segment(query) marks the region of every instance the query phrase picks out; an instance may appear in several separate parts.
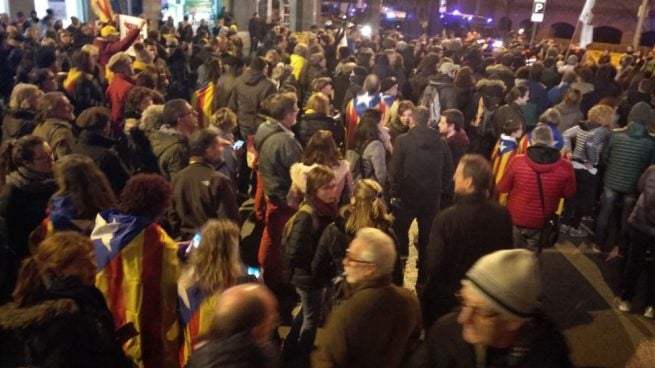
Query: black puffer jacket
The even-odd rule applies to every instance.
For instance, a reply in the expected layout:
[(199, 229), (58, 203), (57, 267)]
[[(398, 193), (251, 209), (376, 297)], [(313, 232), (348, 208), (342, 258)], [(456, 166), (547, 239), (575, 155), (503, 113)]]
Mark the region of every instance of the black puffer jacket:
[(322, 286), (318, 281), (312, 271), (312, 264), (321, 235), (325, 229), (333, 219), (321, 213), (317, 209), (313, 209), (313, 215), (305, 211), (299, 211), (295, 216), (286, 246), (287, 257), (292, 271), (291, 282), (294, 286), (304, 289), (318, 288)]
[(297, 134), (297, 138), (303, 147), (305, 147), (315, 132), (319, 130), (327, 130), (331, 132), (338, 147), (342, 147), (344, 142), (345, 132), (344, 128), (333, 119), (325, 114), (309, 110), (303, 115), (298, 124), (293, 127), (294, 132)]
[(100, 83), (90, 74), (85, 74), (76, 81), (73, 92), (69, 97), (71, 97), (71, 101), (75, 107), (75, 116), (79, 116), (81, 112), (90, 107), (97, 106), (103, 106), (106, 101), (104, 90)]
[(0, 366), (5, 367), (33, 366), (38, 367), (63, 367), (78, 368), (89, 367), (116, 368), (133, 366), (123, 353), (115, 333), (113, 320), (101, 293), (94, 287), (83, 286), (78, 278), (69, 277), (62, 279), (57, 279), (47, 288), (43, 285), (38, 285), (21, 305), (10, 303), (0, 308)]
[(35, 121), (36, 113), (28, 110), (17, 110), (8, 112), (4, 118), (2, 124), (2, 142), (4, 142), (13, 139), (17, 139), (23, 136), (31, 134), (35, 127), (37, 122)]

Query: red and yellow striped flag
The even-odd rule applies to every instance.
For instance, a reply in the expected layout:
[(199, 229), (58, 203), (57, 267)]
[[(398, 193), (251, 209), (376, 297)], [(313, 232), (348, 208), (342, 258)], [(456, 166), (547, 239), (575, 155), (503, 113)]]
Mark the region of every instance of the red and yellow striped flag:
[(107, 210), (97, 215), (95, 227), (90, 237), (93, 241), (98, 264), (96, 278), (96, 285), (103, 294), (114, 319), (117, 328), (129, 323), (133, 324), (139, 335), (128, 341), (124, 346), (126, 353), (141, 367), (179, 367), (178, 353), (181, 337), (177, 311), (177, 279), (179, 275), (179, 266), (177, 258), (177, 245), (160, 226), (144, 218), (121, 214), (116, 210)]
[(93, 11), (102, 23), (106, 23), (113, 20), (114, 15), (111, 4), (111, 0), (91, 0), (91, 6)]
[[(509, 162), (517, 153), (517, 143), (515, 139), (503, 134), (497, 143), (492, 153), (492, 157), (493, 175), (495, 184), (498, 185), (504, 173)], [(508, 193), (498, 193), (498, 200), (501, 205), (506, 205)]]
[(192, 105), (196, 110), (198, 114), (198, 123), (200, 130), (208, 126), (209, 126), (211, 117), (213, 113), (212, 106), (214, 97), (215, 87), (215, 82), (209, 82), (196, 91), (194, 93), (192, 97)]
[(209, 331), (215, 310), (214, 307), (219, 293), (208, 295), (204, 292), (196, 285), (186, 288), (181, 285), (178, 287), (179, 307), (184, 333), (184, 341), (179, 352), (180, 365), (184, 367), (187, 363), (199, 336), (205, 335)]

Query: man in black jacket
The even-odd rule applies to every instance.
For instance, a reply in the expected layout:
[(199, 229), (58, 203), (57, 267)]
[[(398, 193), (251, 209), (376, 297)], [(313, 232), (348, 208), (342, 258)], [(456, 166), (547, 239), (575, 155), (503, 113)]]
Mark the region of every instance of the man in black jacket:
[(426, 282), (422, 302), (425, 328), (429, 328), (435, 320), (451, 311), (458, 304), (454, 294), (460, 287), (460, 281), (468, 269), (482, 256), (491, 252), (512, 247), (512, 223), (508, 210), (489, 197), (493, 178), (491, 164), (481, 155), (464, 155), (460, 161), (454, 174), (455, 190), (455, 204), (439, 213), (432, 226), (430, 240), (426, 250)]
[(245, 367), (254, 368), (270, 368), (277, 367), (277, 351), (272, 340), (272, 336), (277, 324), (277, 302), (272, 293), (264, 286), (260, 284), (242, 284), (228, 289), (219, 297), (211, 329), (208, 334), (209, 340), (200, 343), (200, 347), (192, 354), (188, 364), (189, 368)]
[(189, 166), (179, 172), (174, 178), (172, 182), (173, 193), (171, 210), (169, 214), (173, 236), (185, 240), (191, 239), (210, 218), (218, 219), (223, 218), (231, 220), (238, 224), (240, 221), (235, 192), (229, 178), (215, 169), (214, 165), (221, 160), (223, 153), (223, 145), (227, 143), (219, 137), (217, 133), (208, 129), (203, 129), (192, 134), (190, 138), (190, 152), (191, 156)]
[(437, 131), (427, 127), (431, 112), (425, 107), (419, 106), (414, 109), (412, 115), (414, 126), (408, 132), (396, 138), (391, 164), (390, 188), (391, 202), (396, 220), (394, 224), (394, 230), (399, 240), (401, 260), (408, 255), (408, 231), (412, 220), (417, 219), (419, 228), (418, 243), (418, 264), (419, 272), (417, 284), (421, 285), (425, 280), (424, 251), (427, 245), (430, 233), (430, 226), (439, 208), (442, 191), (451, 190), (453, 170), (453, 164), (450, 150)]

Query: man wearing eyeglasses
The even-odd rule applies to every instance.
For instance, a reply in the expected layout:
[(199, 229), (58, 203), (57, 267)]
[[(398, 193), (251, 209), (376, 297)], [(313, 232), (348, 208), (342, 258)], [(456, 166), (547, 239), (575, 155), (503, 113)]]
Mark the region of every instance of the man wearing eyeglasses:
[(189, 144), (188, 137), (198, 128), (198, 118), (197, 113), (188, 102), (182, 99), (174, 99), (167, 102), (164, 107), (163, 114), (163, 124), (159, 130), (153, 134), (151, 141), (153, 152), (157, 157), (161, 174), (168, 180), (172, 180), (173, 176), (189, 165)]
[(541, 279), (537, 259), (533, 252), (523, 249), (513, 249), (494, 252), (479, 259), (467, 273), (462, 282), (462, 287), (457, 295), (460, 301), (461, 311), (446, 315), (437, 321), (428, 333), (425, 345), (425, 364), (419, 366), (446, 368), (469, 367), (483, 368), (487, 367), (564, 368), (572, 366), (568, 356), (569, 350), (564, 337), (554, 324), (539, 309), (539, 297), (541, 293)]
[(393, 240), (381, 230), (372, 228), (363, 228), (357, 232), (347, 251), (343, 262), (347, 283), (344, 300), (334, 308), (325, 327), (325, 332), (313, 357), (312, 367), (347, 367), (351, 368), (364, 367), (398, 367), (417, 345), (420, 334), (420, 310), (417, 298), (410, 290), (398, 287), (392, 284), (391, 275), (397, 256)]

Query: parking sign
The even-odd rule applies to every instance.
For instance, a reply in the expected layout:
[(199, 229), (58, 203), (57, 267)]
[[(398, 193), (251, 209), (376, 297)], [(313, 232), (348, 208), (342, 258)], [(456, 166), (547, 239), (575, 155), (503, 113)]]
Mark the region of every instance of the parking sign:
[(532, 22), (543, 22), (546, 3), (546, 0), (535, 0), (533, 5), (533, 9), (531, 19)]

